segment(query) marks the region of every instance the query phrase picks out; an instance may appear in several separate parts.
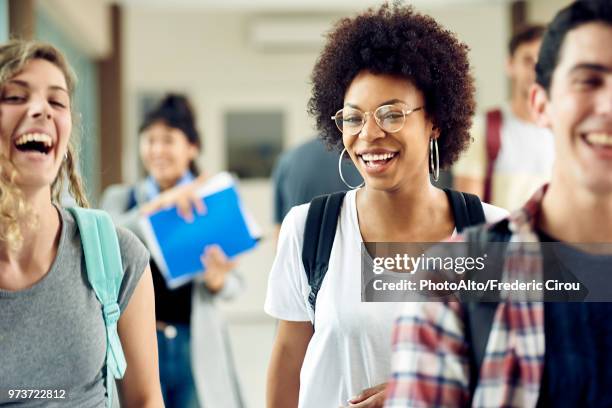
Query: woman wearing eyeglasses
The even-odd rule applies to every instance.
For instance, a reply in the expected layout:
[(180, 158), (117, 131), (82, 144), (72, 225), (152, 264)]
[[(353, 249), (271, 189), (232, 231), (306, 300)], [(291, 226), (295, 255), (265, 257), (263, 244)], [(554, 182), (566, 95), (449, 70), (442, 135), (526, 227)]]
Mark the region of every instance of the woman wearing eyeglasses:
[[(309, 301), (311, 291), (302, 260), (305, 225), (309, 204), (292, 208), (282, 225), (276, 258), (270, 275), (265, 311), (280, 320), (268, 372), (267, 407), (382, 407), (390, 366), (392, 325), (400, 303), (361, 303), (361, 242), (437, 242), (451, 237), (459, 226), (449, 192), (433, 186), (429, 177), (437, 178), (439, 169), (449, 167), (468, 144), (468, 134), (474, 109), (474, 87), (467, 57), (467, 47), (431, 18), (417, 13), (410, 7), (384, 5), (352, 18), (341, 20), (331, 33), (312, 74), (313, 92), (309, 107), (326, 142), (341, 151), (340, 159), (348, 156), (364, 178), (364, 184), (346, 194), (339, 215), (327, 271), (316, 297), (315, 308)], [(505, 210), (478, 203), (482, 219), (490, 222), (506, 215)]]

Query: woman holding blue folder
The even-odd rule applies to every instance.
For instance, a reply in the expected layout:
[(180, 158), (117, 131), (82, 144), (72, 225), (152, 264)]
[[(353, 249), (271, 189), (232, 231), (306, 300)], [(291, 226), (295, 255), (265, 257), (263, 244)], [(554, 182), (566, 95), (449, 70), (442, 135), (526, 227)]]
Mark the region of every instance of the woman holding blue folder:
[[(231, 299), (241, 291), (243, 283), (239, 275), (234, 271), (235, 263), (227, 259), (220, 247), (203, 247), (202, 262), (206, 269), (204, 274), (193, 281), (175, 289), (170, 289), (156, 265), (152, 261), (159, 348), (160, 374), (166, 407), (231, 407), (243, 407), (242, 398), (232, 359), (229, 340), (224, 321), (219, 316), (214, 304), (215, 299)], [(101, 207), (110, 213), (117, 224), (127, 227), (143, 238), (138, 221), (140, 217), (168, 204), (167, 198), (184, 186), (190, 185), (200, 175), (195, 162), (200, 150), (200, 138), (195, 126), (194, 116), (188, 100), (183, 96), (170, 94), (165, 97), (155, 109), (147, 114), (140, 128), (140, 156), (149, 176), (134, 186), (119, 185), (109, 187), (103, 197)]]

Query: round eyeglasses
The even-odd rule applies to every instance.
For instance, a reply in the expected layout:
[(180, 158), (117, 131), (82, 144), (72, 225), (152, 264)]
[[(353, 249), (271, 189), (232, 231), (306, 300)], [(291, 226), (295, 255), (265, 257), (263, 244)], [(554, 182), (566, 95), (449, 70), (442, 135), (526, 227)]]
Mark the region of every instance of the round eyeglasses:
[(358, 134), (363, 128), (369, 115), (373, 115), (378, 126), (384, 131), (388, 133), (393, 133), (401, 130), (404, 125), (406, 120), (406, 116), (416, 111), (424, 109), (422, 107), (418, 107), (411, 109), (405, 109), (406, 105), (395, 103), (397, 104), (384, 105), (380, 106), (373, 112), (363, 112), (356, 108), (346, 107), (338, 111), (331, 119), (335, 121), (336, 125), (340, 131), (344, 134), (351, 136)]

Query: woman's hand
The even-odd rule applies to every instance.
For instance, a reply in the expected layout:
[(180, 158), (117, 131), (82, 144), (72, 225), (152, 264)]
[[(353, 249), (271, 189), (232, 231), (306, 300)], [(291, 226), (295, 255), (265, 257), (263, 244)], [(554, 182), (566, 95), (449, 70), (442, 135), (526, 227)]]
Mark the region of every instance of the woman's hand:
[(156, 198), (140, 207), (140, 212), (144, 215), (149, 215), (155, 212), (169, 207), (176, 206), (178, 211), (179, 215), (189, 222), (193, 220), (193, 207), (199, 215), (206, 213), (206, 208), (201, 197), (197, 196), (197, 191), (205, 182), (209, 177), (203, 173), (190, 183), (185, 185), (174, 187), (162, 193)]
[(211, 245), (206, 247), (201, 257), (202, 265), (206, 268), (202, 278), (208, 289), (213, 293), (220, 291), (224, 286), (227, 275), (230, 271), (236, 268), (237, 262), (229, 260), (221, 248), (217, 245)]
[(383, 408), (386, 395), (387, 382), (373, 387), (363, 390), (360, 394), (353, 398), (348, 401), (349, 403), (348, 407), (353, 408)]

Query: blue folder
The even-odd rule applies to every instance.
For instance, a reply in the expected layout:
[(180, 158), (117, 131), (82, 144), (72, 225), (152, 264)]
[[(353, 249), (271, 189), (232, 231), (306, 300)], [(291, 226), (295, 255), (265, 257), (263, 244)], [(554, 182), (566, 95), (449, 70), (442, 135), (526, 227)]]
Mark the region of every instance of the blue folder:
[(174, 288), (188, 282), (205, 271), (200, 258), (206, 246), (214, 244), (219, 245), (229, 258), (256, 247), (259, 237), (258, 228), (243, 208), (233, 178), (227, 173), (221, 173), (213, 178), (201, 191), (202, 199), (206, 207), (206, 213), (202, 215), (195, 213), (193, 221), (189, 223), (179, 216), (176, 207), (165, 209), (142, 219), (141, 224), (152, 255), (164, 277), (169, 288)]

